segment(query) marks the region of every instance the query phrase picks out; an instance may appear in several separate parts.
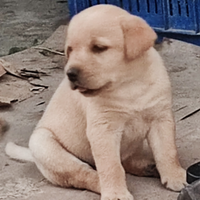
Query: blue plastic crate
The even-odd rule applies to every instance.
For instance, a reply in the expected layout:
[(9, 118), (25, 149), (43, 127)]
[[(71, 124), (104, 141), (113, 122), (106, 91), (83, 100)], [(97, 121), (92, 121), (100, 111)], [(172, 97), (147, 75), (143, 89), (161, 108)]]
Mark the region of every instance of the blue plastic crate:
[(200, 0), (68, 0), (70, 13), (71, 17), (83, 10), (89, 7), (99, 4), (112, 4), (120, 7), (135, 15), (139, 16), (146, 20), (154, 29), (157, 33), (160, 38), (167, 37), (181, 40), (195, 44), (200, 46)]

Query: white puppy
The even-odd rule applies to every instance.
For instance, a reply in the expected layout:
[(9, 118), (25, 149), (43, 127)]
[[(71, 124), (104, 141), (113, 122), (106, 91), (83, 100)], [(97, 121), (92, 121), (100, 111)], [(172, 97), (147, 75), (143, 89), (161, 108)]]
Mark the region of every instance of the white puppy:
[(156, 169), (152, 167), (152, 161), (142, 155), (143, 142), (146, 138), (153, 153), (157, 169), (160, 175), (162, 184), (175, 191), (179, 191), (183, 188), (186, 181), (185, 171), (179, 164), (175, 142), (175, 126), (172, 112), (171, 91), (169, 79), (161, 58), (153, 47), (156, 36), (155, 32), (149, 27), (145, 21), (117, 7), (109, 5), (98, 5), (85, 10), (73, 18), (69, 25), (65, 50), (68, 61), (65, 70), (66, 76), (54, 94), (42, 118), (31, 136), (28, 150), (10, 143), (7, 146), (6, 151), (11, 157), (34, 161), (41, 172), (51, 183), (66, 187), (84, 188), (101, 194), (101, 200), (130, 200), (134, 199), (127, 189), (125, 178), (125, 172), (141, 176), (150, 176), (156, 174)]

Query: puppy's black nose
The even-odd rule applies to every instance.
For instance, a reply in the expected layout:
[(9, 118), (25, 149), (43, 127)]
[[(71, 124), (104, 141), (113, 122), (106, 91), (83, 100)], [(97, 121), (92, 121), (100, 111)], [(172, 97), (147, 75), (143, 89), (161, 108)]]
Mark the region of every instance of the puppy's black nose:
[(67, 71), (67, 75), (70, 81), (73, 82), (77, 81), (78, 79), (79, 70), (76, 68), (71, 68)]

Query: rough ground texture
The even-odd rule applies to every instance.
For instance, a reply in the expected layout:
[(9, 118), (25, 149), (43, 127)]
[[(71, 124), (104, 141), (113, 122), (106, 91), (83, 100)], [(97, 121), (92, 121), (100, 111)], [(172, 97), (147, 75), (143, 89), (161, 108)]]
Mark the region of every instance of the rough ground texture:
[(12, 53), (16, 49), (22, 49), (27, 48), (33, 45), (40, 44), (50, 36), (57, 27), (67, 21), (68, 15), (67, 1), (45, 0), (19, 0), (21, 1), (15, 0), (1, 0), (0, 3), (0, 57), (6, 55), (11, 51)]
[[(4, 152), (5, 145), (9, 141), (13, 141), (20, 145), (27, 146), (29, 138), (36, 124), (40, 118), (50, 98), (63, 76), (64, 57), (32, 48), (3, 58), (19, 71), (24, 68), (41, 71), (47, 73), (40, 75), (40, 84), (48, 86), (48, 88), (36, 88), (27, 81), (8, 74), (3, 75), (0, 79), (0, 96), (17, 99), (19, 100), (8, 107), (0, 107), (0, 117), (4, 117), (10, 124), (10, 128), (1, 139), (0, 144), (0, 199), (10, 200), (15, 199), (20, 200), (24, 199), (35, 200), (61, 200), (65, 199), (82, 200), (99, 200), (100, 196), (88, 191), (61, 188), (54, 186), (45, 180), (33, 163), (26, 163), (12, 160), (7, 157)], [(184, 168), (200, 160), (199, 148), (200, 140), (200, 127), (199, 123), (200, 115), (199, 111), (189, 117), (182, 120), (187, 115), (200, 108), (200, 100), (199, 96), (200, 90), (200, 80), (199, 76), (200, 72), (200, 47), (177, 41), (171, 39), (171, 42), (164, 42), (158, 49), (164, 60), (168, 69), (172, 83), (174, 102), (173, 106), (177, 127), (177, 144), (181, 162)], [(127, 182), (129, 189), (134, 196), (136, 200), (173, 200), (177, 199), (178, 193), (167, 190), (161, 185), (159, 179), (143, 178), (127, 175)], [(0, 38), (0, 42), (4, 41), (4, 45), (1, 44), (1, 55), (6, 55), (7, 50), (13, 46), (32, 46), (32, 43), (27, 42), (25, 36), (20, 36), (24, 43), (16, 39), (16, 43), (12, 42), (13, 37), (20, 37), (14, 34), (14, 30), (9, 30), (12, 24), (10, 19), (5, 18), (3, 23), (2, 17), (0, 17), (0, 27), (4, 26), (4, 32), (5, 39)], [(54, 34), (44, 43), (41, 46), (61, 51), (63, 50), (66, 26), (60, 26)], [(34, 17), (40, 12), (40, 14), (32, 25), (34, 30), (44, 30), (42, 24), (36, 25), (49, 12), (42, 12), (39, 5), (37, 14), (31, 13)], [(19, 1), (12, 1), (0, 1), (0, 8), (3, 5), (10, 5), (0, 11), (0, 16), (4, 16), (4, 12), (9, 9)], [(42, 40), (50, 35), (56, 26), (49, 26), (45, 23), (46, 28), (51, 30), (44, 37), (38, 33), (37, 38), (42, 38)], [(54, 11), (54, 15), (62, 15), (59, 10), (64, 8), (57, 6)], [(53, 19), (59, 16), (54, 16), (48, 20), (55, 24), (61, 20)], [(34, 7), (37, 2), (42, 4), (43, 1), (26, 1)], [(24, 27), (23, 22), (18, 21), (15, 25)], [(54, 2), (45, 0), (46, 7), (44, 9), (48, 10), (49, 2)], [(17, 9), (14, 7), (9, 12), (17, 14)], [(30, 30), (29, 34), (30, 38), (35, 33)], [(21, 12), (22, 16), (26, 15), (20, 6)], [(34, 10), (27, 6), (27, 10), (31, 12)], [(2, 35), (2, 28), (0, 28), (0, 32)], [(24, 34), (23, 30), (20, 34)], [(11, 23), (8, 26), (7, 22)]]

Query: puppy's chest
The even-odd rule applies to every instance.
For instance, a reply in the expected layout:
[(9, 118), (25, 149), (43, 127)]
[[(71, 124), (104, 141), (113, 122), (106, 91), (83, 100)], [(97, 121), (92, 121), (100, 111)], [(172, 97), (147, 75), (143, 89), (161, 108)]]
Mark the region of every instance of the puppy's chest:
[(143, 140), (146, 136), (150, 128), (149, 122), (140, 114), (129, 115), (128, 119), (125, 120), (123, 134), (122, 139), (129, 139), (127, 140), (132, 141)]
[(139, 116), (133, 116), (126, 121), (124, 127), (124, 129), (122, 134), (120, 152), (121, 150), (121, 158), (122, 160), (126, 160), (133, 152), (137, 151), (137, 148), (140, 147), (147, 136), (150, 127), (149, 123), (144, 120), (142, 116), (138, 115)]

